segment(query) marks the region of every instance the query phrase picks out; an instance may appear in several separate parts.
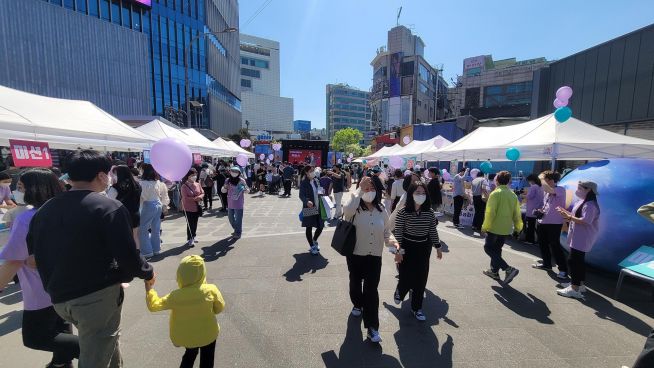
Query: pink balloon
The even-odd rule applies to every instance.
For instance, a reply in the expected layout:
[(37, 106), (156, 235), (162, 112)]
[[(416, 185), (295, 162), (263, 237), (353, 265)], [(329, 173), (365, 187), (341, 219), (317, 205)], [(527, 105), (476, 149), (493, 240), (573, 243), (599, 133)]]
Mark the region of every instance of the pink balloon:
[(251, 145), (251, 141), (248, 139), (241, 139), (240, 144), (241, 147), (246, 148), (250, 146)]
[(397, 169), (402, 167), (404, 163), (404, 161), (401, 157), (397, 156), (393, 156), (389, 158), (389, 162), (390, 166)]
[(268, 157), (269, 160), (273, 160), (274, 158), (274, 154), (269, 154)]
[(572, 96), (573, 92), (572, 88), (568, 86), (562, 86), (557, 90), (556, 94), (556, 98), (560, 100), (561, 101), (567, 101)]
[(263, 153), (259, 155), (259, 159), (261, 160), (264, 160), (265, 158), (265, 153), (264, 155)]
[(237, 161), (238, 165), (243, 167), (247, 165), (248, 163), (248, 159), (247, 155), (243, 154), (239, 154), (236, 158), (236, 163)]
[(347, 162), (351, 162), (352, 160), (351, 156), (350, 158), (349, 156), (347, 159)]
[(556, 98), (553, 103), (553, 106), (558, 109), (558, 108), (563, 107), (568, 105), (568, 100), (561, 100), (558, 98)]
[(173, 181), (177, 181), (182, 179), (188, 172), (192, 164), (192, 153), (188, 146), (180, 140), (176, 138), (163, 138), (155, 143), (152, 147), (150, 154), (150, 160), (155, 170), (164, 178)]
[(276, 143), (272, 145), (272, 147), (274, 151), (278, 151), (280, 150), (282, 145), (278, 143)]
[(411, 141), (411, 139), (408, 135), (403, 137), (403, 142), (405, 145), (410, 143)]

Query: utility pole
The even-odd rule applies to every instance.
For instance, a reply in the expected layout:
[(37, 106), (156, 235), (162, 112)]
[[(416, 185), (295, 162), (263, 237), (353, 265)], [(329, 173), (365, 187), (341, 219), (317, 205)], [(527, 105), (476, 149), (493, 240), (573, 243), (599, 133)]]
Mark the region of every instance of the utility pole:
[(400, 25), (399, 21), (402, 9), (402, 6), (401, 6), (398, 11), (397, 15), (396, 26), (399, 26)]

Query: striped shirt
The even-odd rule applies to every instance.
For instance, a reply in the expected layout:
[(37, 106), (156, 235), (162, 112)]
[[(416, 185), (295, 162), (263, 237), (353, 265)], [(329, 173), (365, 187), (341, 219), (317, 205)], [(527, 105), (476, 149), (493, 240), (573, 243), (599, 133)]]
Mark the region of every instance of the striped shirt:
[(407, 237), (412, 239), (427, 238), (431, 241), (433, 246), (437, 248), (441, 246), (437, 230), (437, 220), (434, 211), (430, 209), (429, 211), (419, 213), (415, 212), (407, 212), (403, 206), (397, 213), (395, 220), (395, 225), (393, 233), (400, 246), (402, 247), (404, 238)]

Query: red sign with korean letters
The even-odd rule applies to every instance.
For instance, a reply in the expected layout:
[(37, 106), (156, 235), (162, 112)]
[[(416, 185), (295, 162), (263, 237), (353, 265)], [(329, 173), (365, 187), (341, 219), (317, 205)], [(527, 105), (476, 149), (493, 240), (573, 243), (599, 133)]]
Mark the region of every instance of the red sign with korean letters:
[(10, 140), (10, 147), (15, 167), (52, 167), (52, 158), (48, 143), (44, 142), (20, 140)]

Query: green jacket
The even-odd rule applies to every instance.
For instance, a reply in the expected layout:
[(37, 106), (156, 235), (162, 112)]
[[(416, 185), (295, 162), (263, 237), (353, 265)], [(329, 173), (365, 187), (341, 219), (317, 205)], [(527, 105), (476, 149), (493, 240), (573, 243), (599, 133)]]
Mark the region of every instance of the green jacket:
[(654, 222), (654, 202), (641, 206), (638, 210), (638, 213), (645, 218), (652, 222)]
[(516, 195), (505, 185), (500, 185), (489, 196), (486, 206), (485, 218), (482, 227), (482, 231), (499, 235), (511, 235), (513, 231), (520, 232), (523, 227), (523, 223), (521, 213), (520, 204)]

